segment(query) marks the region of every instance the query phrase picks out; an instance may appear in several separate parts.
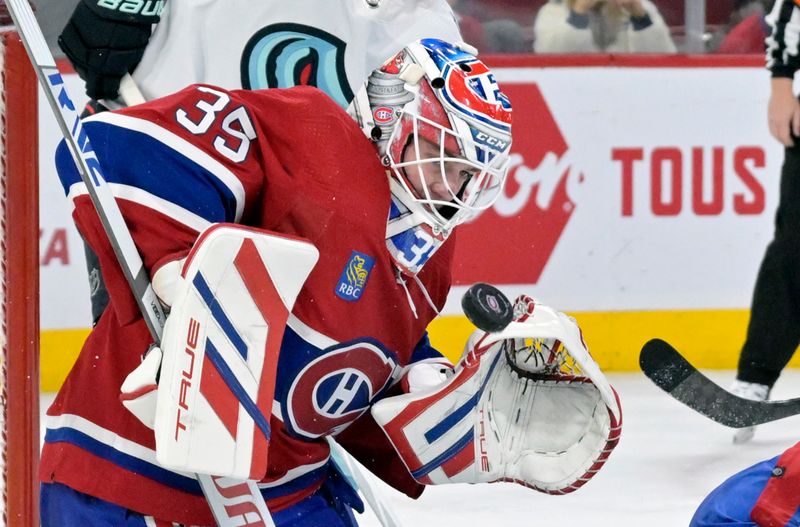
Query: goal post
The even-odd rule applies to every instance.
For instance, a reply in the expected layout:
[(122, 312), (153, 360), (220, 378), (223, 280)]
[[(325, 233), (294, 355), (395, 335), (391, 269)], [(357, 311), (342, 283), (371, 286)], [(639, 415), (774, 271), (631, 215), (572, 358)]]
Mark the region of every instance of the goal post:
[(2, 371), (0, 401), (2, 405), (2, 492), (3, 502), (2, 527), (33, 527), (39, 525), (38, 508), (39, 408), (39, 289), (38, 158), (38, 93), (36, 77), (19, 36), (8, 25), (11, 21), (0, 14), (0, 63), (0, 170), (0, 275), (2, 279), (2, 301), (0, 305), (0, 335)]

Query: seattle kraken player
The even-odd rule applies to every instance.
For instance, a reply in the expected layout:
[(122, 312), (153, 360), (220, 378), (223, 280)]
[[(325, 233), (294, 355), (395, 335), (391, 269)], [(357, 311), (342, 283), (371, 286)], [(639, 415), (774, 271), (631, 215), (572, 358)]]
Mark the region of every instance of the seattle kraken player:
[(230, 89), (284, 87), (300, 84), (317, 86), (345, 108), (368, 75), (407, 43), (423, 37), (434, 37), (455, 43), (461, 39), (452, 11), (445, 0), (294, 0), (290, 2), (271, 0), (145, 0), (81, 0), (58, 40), (60, 45), (86, 84), (87, 94), (94, 99), (113, 99), (117, 97), (121, 76), (130, 72), (148, 100), (170, 94), (192, 83), (207, 83)]
[[(122, 76), (130, 72), (139, 88), (147, 99), (165, 96), (194, 83), (206, 83), (230, 89), (242, 88), (253, 89), (310, 85), (318, 87), (344, 108), (348, 105), (369, 74), (407, 43), (425, 37), (436, 37), (453, 43), (461, 39), (452, 11), (445, 0), (294, 0), (290, 2), (238, 0), (146, 0), (80, 0), (58, 42), (85, 83), (88, 96), (114, 106)], [(90, 277), (93, 321), (97, 321), (107, 303), (107, 291), (99, 275), (99, 265), (94, 254), (87, 249), (87, 266)], [(91, 101), (88, 112), (103, 110), (103, 105)]]

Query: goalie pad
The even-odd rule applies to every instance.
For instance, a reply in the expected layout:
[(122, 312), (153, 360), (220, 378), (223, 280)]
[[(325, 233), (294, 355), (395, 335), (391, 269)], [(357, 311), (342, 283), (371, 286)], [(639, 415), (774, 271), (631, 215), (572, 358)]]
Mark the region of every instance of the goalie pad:
[(159, 463), (169, 469), (242, 479), (261, 480), (266, 472), (271, 413), (278, 356), (287, 318), (301, 288), (318, 259), (318, 250), (307, 241), (234, 225), (216, 224), (203, 233), (188, 256), (176, 285), (170, 313), (164, 329), (161, 345), (163, 356), (158, 384), (155, 423), (156, 456)]
[(496, 333), (475, 332), (469, 341), (452, 377), (437, 387), (385, 399), (373, 405), (372, 413), (415, 479), (424, 484), (515, 482), (549, 494), (566, 494), (579, 488), (601, 468), (620, 438), (622, 418), (618, 397), (590, 355), (574, 320), (527, 297), (520, 297), (515, 304), (515, 318), (503, 331)]

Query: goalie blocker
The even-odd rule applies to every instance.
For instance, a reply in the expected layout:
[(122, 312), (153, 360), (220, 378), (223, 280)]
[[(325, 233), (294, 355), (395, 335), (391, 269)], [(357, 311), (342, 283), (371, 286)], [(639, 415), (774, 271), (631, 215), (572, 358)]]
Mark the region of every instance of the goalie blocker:
[[(161, 347), (150, 351), (140, 367), (130, 374), (123, 385), (121, 398), (124, 405), (155, 432), (157, 461), (163, 466), (175, 470), (254, 480), (261, 480), (266, 472), (268, 445), (277, 360), (286, 322), (299, 292), (318, 259), (318, 250), (308, 241), (230, 224), (216, 224), (202, 234), (185, 260), (169, 262), (156, 272), (153, 281), (156, 294), (172, 308), (164, 329)], [(160, 370), (157, 389), (155, 383), (160, 361)]]
[(499, 333), (476, 331), (470, 339), (452, 377), (442, 384), (425, 390), (384, 399), (373, 406), (372, 413), (416, 480), (424, 484), (471, 483), (510, 481), (550, 494), (566, 494), (582, 486), (601, 468), (618, 442), (621, 433), (622, 415), (618, 397), (590, 355), (574, 320), (566, 315), (523, 296), (514, 303), (515, 320)]

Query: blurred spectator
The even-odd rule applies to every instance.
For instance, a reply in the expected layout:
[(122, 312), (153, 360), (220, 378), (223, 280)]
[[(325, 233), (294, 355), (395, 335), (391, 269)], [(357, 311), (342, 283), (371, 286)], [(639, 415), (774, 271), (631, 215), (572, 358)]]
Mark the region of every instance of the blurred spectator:
[(526, 45), (525, 30), (516, 22), (509, 19), (499, 19), (485, 22), (483, 25), (485, 35), (486, 45), (485, 51), (491, 53), (523, 53), (530, 51), (530, 40)]
[(57, 58), (63, 57), (63, 53), (57, 45), (57, 37), (63, 29), (72, 12), (77, 4), (78, 0), (35, 0), (31, 3), (35, 6), (35, 15), (45, 37), (45, 39), (51, 51)]
[(769, 0), (758, 1), (745, 0), (733, 11), (727, 29), (715, 52), (721, 53), (734, 54), (765, 53), (765, 40), (771, 31), (765, 19)]
[(670, 36), (669, 30), (655, 5), (648, 0), (551, 0), (540, 8), (534, 24), (534, 51), (541, 53), (587, 53), (596, 52), (619, 53), (673, 53), (677, 50)]
[(475, 47), (481, 52), (486, 52), (487, 45), (483, 26), (477, 19), (470, 15), (462, 13), (460, 9), (461, 0), (446, 0), (453, 11), (461, 33), (465, 42)]

